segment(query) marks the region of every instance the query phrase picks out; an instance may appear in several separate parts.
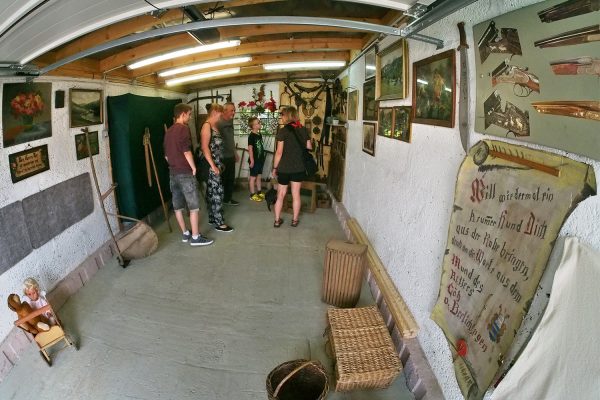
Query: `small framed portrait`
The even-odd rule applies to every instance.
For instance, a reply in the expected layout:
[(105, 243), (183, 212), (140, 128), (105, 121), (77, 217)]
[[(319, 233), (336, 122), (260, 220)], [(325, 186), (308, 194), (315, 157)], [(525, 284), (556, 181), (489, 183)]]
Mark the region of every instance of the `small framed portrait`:
[(369, 155), (374, 156), (375, 150), (375, 144), (377, 133), (376, 135), (377, 127), (377, 122), (363, 122), (363, 146), (362, 150)]
[(347, 119), (350, 120), (357, 120), (358, 104), (358, 102), (359, 90), (355, 90), (348, 93), (348, 102), (347, 113), (348, 111)]
[(89, 126), (103, 124), (103, 104), (104, 102), (102, 90), (88, 89), (79, 89), (73, 88), (69, 90), (70, 126), (72, 128)]
[(79, 160), (89, 157), (89, 154), (94, 155), (99, 155), (99, 144), (98, 131), (89, 132), (89, 141), (90, 145), (88, 149), (86, 137), (85, 133), (75, 135), (75, 141), (76, 159)]
[(363, 120), (372, 121), (377, 121), (377, 103), (375, 93), (376, 87), (376, 83), (374, 79), (364, 83), (363, 88)]
[(377, 50), (375, 46), (366, 53), (364, 58), (365, 60), (365, 81), (370, 79), (375, 78), (376, 74), (377, 67), (376, 62), (376, 54)]
[(413, 122), (432, 125), (454, 128), (454, 123), (455, 85), (456, 81), (455, 72), (455, 50), (450, 50), (416, 62), (413, 65)]

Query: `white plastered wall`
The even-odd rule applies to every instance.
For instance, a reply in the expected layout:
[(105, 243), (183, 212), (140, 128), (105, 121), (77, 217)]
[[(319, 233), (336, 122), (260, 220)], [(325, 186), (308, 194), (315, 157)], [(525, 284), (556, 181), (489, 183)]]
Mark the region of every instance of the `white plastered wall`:
[[(437, 299), (441, 272), (441, 263), (446, 246), (448, 226), (452, 207), (457, 173), (464, 156), (458, 126), (458, 110), (454, 129), (418, 124), (412, 124), (412, 140), (410, 144), (377, 136), (374, 157), (362, 152), (362, 87), (364, 80), (364, 59), (360, 59), (348, 68), (351, 89), (360, 88), (358, 120), (349, 122), (343, 202), (349, 214), (358, 219), (421, 328), (418, 338), (447, 399), (462, 399), (454, 374), (451, 355), (443, 333), (430, 318), (430, 313)], [(409, 39), (409, 72), (412, 76), (412, 63), (443, 51), (457, 48), (459, 43), (457, 23), (464, 20), (469, 48), (470, 93), (475, 94), (474, 65), (473, 25), (513, 10), (539, 2), (535, 0), (516, 0), (510, 1), (480, 0), (433, 25), (420, 33), (443, 39), (445, 48), (436, 51), (435, 46)], [(561, 230), (560, 236), (573, 235), (600, 250), (600, 233), (596, 226), (600, 218), (600, 196), (594, 196), (580, 203)], [(596, 175), (600, 177), (600, 162), (562, 151), (535, 145), (528, 146), (558, 153), (594, 166)], [(470, 144), (486, 138), (496, 140), (500, 138), (477, 134), (473, 131), (475, 103), (473, 94), (470, 103)], [(410, 105), (412, 101), (410, 92), (406, 99), (382, 102), (379, 106)], [(396, 38), (387, 37), (379, 44), (380, 50), (395, 42)], [(457, 53), (457, 86), (459, 77), (459, 57)], [(525, 142), (511, 141), (526, 146)]]
[[(100, 89), (104, 91), (104, 96), (114, 96), (129, 93), (145, 96), (172, 98), (186, 98), (179, 93), (136, 86), (108, 83), (96, 80), (58, 79), (41, 77), (36, 82), (52, 82), (52, 137), (0, 149), (0, 208), (83, 173), (91, 172), (89, 159), (76, 160), (74, 135), (81, 133), (81, 128), (69, 128), (69, 88)], [(22, 294), (22, 282), (27, 276), (35, 277), (45, 291), (49, 291), (63, 278), (108, 240), (109, 236), (99, 204), (94, 193), (94, 210), (92, 214), (70, 227), (38, 249), (34, 249), (31, 253), (0, 276), (0, 304), (5, 305), (0, 308), (0, 342), (6, 337), (12, 328), (16, 315), (5, 306), (7, 297), (11, 293)], [(48, 144), (50, 170), (13, 184), (8, 166), (8, 155), (24, 150), (30, 146), (35, 147), (44, 144)], [(104, 125), (89, 126), (90, 131), (99, 131), (99, 155), (93, 156), (101, 190), (104, 191), (109, 188), (111, 181), (109, 173), (110, 163), (107, 130)], [(56, 90), (65, 90), (65, 108), (54, 109), (54, 94)], [(114, 209), (113, 196), (107, 198), (105, 203), (109, 211)], [(23, 82), (23, 79), (11, 79), (0, 79), (0, 84), (14, 82)]]

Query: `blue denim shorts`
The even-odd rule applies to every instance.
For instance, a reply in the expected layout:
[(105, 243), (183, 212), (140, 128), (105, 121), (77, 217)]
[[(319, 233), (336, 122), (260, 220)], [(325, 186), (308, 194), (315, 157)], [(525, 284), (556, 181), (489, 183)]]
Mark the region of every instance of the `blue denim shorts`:
[(172, 194), (173, 207), (175, 211), (183, 210), (186, 206), (190, 212), (198, 211), (200, 199), (199, 198), (198, 184), (195, 176), (191, 175), (179, 174), (181, 175), (170, 175), (170, 187)]

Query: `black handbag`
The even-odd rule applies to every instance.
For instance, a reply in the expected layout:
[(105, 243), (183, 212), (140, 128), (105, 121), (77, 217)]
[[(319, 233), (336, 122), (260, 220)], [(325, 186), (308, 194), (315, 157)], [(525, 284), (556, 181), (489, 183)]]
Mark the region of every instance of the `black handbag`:
[(302, 151), (302, 157), (306, 175), (309, 177), (314, 176), (318, 172), (318, 168), (316, 163), (311, 153), (306, 147), (306, 145), (302, 145), (302, 143), (298, 136), (298, 129), (294, 129), (294, 136), (299, 146)]

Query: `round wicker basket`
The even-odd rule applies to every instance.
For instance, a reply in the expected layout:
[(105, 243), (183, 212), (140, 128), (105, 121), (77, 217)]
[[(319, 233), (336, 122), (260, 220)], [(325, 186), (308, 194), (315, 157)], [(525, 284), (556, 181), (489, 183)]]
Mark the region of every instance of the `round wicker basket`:
[(267, 377), (266, 384), (269, 400), (324, 400), (328, 392), (328, 379), (327, 374), (320, 362), (300, 359), (286, 362), (279, 365), (272, 370)]

